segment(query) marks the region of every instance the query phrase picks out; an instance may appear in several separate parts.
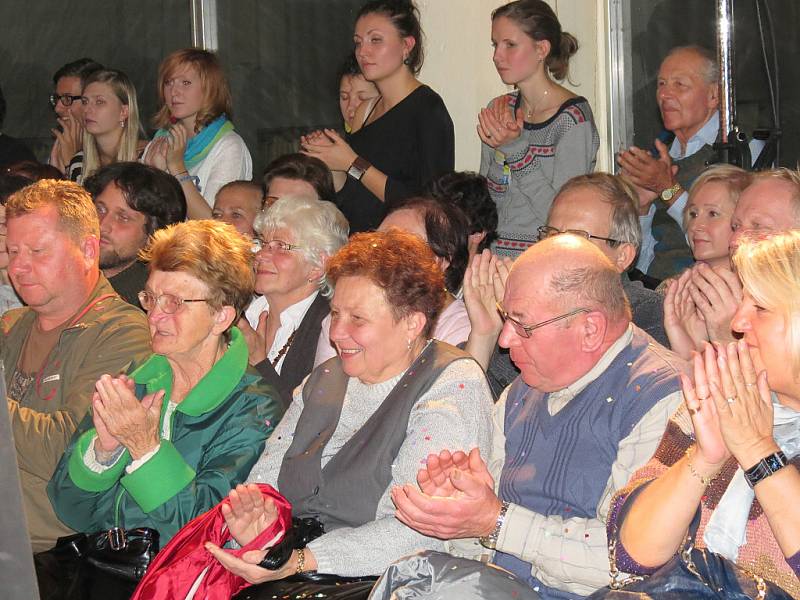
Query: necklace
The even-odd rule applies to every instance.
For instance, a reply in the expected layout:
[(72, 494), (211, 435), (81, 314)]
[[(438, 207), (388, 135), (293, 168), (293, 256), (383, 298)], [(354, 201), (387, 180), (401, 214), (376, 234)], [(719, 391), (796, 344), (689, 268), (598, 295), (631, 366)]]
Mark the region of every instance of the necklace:
[(549, 89), (545, 89), (544, 91), (538, 100), (535, 105), (532, 106), (526, 99), (525, 103), (529, 106), (529, 109), (526, 113), (526, 120), (531, 118), (536, 111), (539, 107), (543, 100), (547, 97), (549, 93)]
[(277, 354), (274, 359), (270, 361), (274, 368), (285, 354), (286, 354), (290, 347), (297, 331), (296, 328), (289, 337), (287, 341)]

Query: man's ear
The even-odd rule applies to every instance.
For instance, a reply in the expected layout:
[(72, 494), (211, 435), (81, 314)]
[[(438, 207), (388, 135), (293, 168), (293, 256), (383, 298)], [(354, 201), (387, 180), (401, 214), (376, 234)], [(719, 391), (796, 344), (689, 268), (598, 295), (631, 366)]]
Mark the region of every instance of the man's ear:
[(89, 235), (84, 237), (79, 246), (86, 266), (91, 268), (98, 264), (99, 264), (99, 238), (93, 235)]
[(586, 316), (583, 327), (582, 351), (587, 352), (592, 352), (596, 351), (601, 347), (605, 337), (608, 323), (605, 315), (598, 311), (591, 311)]
[(621, 273), (626, 272), (632, 264), (636, 256), (636, 250), (634, 245), (629, 243), (623, 243), (618, 247), (615, 262), (616, 269)]

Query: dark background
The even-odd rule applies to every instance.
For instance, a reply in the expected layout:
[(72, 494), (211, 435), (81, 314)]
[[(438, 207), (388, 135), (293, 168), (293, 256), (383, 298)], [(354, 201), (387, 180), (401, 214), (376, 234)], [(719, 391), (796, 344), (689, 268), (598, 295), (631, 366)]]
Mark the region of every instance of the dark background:
[[(336, 70), (352, 47), (353, 17), (364, 0), (221, 0), (217, 3), (219, 55), (231, 84), (234, 101), (234, 123), (253, 156), (254, 176), (259, 177), (269, 159), (296, 148), (299, 134), (321, 126), (341, 128)], [(56, 123), (47, 97), (53, 92), (52, 75), (63, 64), (85, 56), (127, 73), (136, 86), (141, 118), (148, 134), (154, 132), (150, 120), (157, 110), (157, 71), (160, 60), (173, 50), (191, 46), (191, 16), (189, 0), (1, 0), (0, 5), (0, 82), (9, 108), (3, 130), (9, 135), (25, 139), (41, 160), (46, 161), (52, 141), (50, 130)]]
[[(711, 0), (630, 0), (632, 43), (631, 72), (633, 85), (634, 143), (648, 148), (662, 127), (655, 99), (656, 79), (660, 63), (670, 48), (680, 45), (697, 44), (716, 50), (716, 23), (715, 2)], [(756, 16), (755, 0), (734, 0), (735, 73), (738, 122), (749, 138), (753, 128), (772, 128), (772, 114)], [(780, 114), (782, 122), (781, 165), (796, 168), (800, 154), (800, 140), (797, 135), (800, 125), (800, 81), (798, 64), (800, 44), (800, 3), (795, 0), (766, 0), (772, 12), (775, 30), (780, 77)], [(766, 13), (761, 9), (769, 58), (771, 50)]]

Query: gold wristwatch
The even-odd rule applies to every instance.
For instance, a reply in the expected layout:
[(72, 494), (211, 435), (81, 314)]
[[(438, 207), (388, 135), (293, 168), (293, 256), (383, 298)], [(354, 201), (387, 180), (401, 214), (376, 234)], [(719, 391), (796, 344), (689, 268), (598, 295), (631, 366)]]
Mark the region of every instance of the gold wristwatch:
[(680, 183), (675, 183), (674, 185), (660, 192), (660, 196), (661, 200), (669, 206), (680, 196), (683, 190)]

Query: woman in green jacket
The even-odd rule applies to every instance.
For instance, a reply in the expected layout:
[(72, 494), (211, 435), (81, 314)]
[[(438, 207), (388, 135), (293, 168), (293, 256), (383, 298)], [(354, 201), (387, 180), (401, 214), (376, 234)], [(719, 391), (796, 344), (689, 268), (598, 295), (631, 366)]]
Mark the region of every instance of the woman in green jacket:
[(75, 434), (47, 489), (58, 518), (75, 530), (90, 533), (111, 529), (149, 527), (159, 531), (162, 548), (185, 523), (219, 503), (231, 487), (245, 480), (282, 412), (281, 404), (273, 389), (260, 382), (260, 376), (248, 366), (248, 349), (242, 335), (234, 325), (253, 296), (254, 275), (250, 245), (231, 225), (213, 221), (187, 221), (156, 232), (142, 257), (149, 262), (149, 279), (139, 298), (148, 315), (153, 355), (127, 376), (103, 375), (97, 383), (91, 410)]

